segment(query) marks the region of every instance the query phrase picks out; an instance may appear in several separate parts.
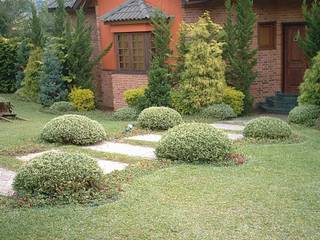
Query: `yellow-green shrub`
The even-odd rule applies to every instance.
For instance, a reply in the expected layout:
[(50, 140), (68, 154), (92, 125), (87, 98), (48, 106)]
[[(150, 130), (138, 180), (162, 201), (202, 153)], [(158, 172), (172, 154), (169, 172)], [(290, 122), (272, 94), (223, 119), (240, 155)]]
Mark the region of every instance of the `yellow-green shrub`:
[(89, 89), (73, 88), (70, 93), (69, 95), (69, 99), (70, 101), (78, 111), (86, 111), (95, 109), (95, 99), (93, 91)]
[(226, 87), (224, 90), (224, 95), (223, 102), (226, 104), (231, 106), (234, 111), (236, 115), (240, 115), (243, 112), (244, 108), (244, 99), (245, 95), (240, 91), (235, 89), (235, 88), (230, 87)]
[(138, 109), (140, 111), (142, 111), (146, 106), (145, 102), (146, 102), (145, 94), (146, 86), (136, 88), (127, 90), (124, 93), (124, 97), (125, 101), (128, 105), (130, 107)]

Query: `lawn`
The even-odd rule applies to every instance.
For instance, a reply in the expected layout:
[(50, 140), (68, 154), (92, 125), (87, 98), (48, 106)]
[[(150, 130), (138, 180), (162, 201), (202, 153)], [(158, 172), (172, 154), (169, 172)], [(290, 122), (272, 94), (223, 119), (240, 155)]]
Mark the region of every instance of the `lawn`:
[[(177, 164), (134, 179), (132, 183), (124, 186), (124, 190), (118, 200), (104, 205), (85, 207), (76, 206), (26, 209), (0, 209), (0, 239), (21, 239), (25, 240), (32, 239), (158, 239), (238, 239), (320, 239), (320, 146), (320, 131), (299, 127), (294, 127), (295, 132), (304, 138), (303, 142), (292, 144), (238, 144), (239, 151), (243, 152), (248, 158), (248, 162), (240, 167), (216, 167), (209, 165), (193, 165)], [(23, 117), (31, 120), (27, 122), (7, 123), (0, 122), (0, 144), (10, 152), (24, 145), (34, 146), (41, 126), (54, 116), (38, 112), (38, 105), (28, 103), (24, 104), (14, 100), (17, 105), (17, 112)], [(104, 113), (96, 112), (90, 116), (101, 122), (112, 135), (122, 130), (127, 123), (113, 122)], [(0, 164), (15, 167), (13, 158), (0, 158)], [(40, 147), (49, 147), (42, 143)]]

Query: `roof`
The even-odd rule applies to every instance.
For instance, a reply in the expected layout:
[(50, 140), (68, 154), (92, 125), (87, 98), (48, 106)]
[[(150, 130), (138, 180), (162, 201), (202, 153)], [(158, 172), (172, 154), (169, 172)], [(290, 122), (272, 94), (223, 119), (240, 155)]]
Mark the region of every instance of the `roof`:
[[(74, 8), (74, 7), (78, 1), (79, 0), (65, 0), (65, 7), (68, 8)], [(54, 9), (58, 7), (58, 5), (57, 0), (48, 0), (48, 8), (50, 9)]]
[(154, 8), (148, 4), (145, 3), (144, 0), (128, 0), (128, 1), (124, 3), (110, 12), (105, 14), (100, 18), (105, 22), (110, 22), (129, 21), (133, 21), (150, 20), (153, 14), (156, 10), (156, 8)]

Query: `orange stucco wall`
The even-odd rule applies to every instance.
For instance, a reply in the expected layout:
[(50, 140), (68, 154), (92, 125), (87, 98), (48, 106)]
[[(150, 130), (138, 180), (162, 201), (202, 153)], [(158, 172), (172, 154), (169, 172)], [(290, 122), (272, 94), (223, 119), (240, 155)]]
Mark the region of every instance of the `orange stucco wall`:
[[(134, 24), (105, 24), (99, 18), (125, 2), (127, 0), (96, 0), (96, 6), (97, 18), (100, 37), (100, 43), (101, 49), (105, 48), (112, 42), (114, 42), (114, 33), (119, 32), (139, 32), (150, 31), (152, 30), (150, 24), (146, 23)], [(172, 40), (171, 47), (175, 52), (175, 46), (178, 39), (178, 35), (180, 24), (183, 18), (183, 9), (181, 5), (183, 1), (179, 0), (145, 0), (145, 2), (161, 10), (168, 15), (174, 17), (172, 28), (173, 39)], [(116, 70), (117, 64), (116, 59), (115, 49), (113, 45), (113, 49), (103, 58), (102, 68), (105, 70)]]

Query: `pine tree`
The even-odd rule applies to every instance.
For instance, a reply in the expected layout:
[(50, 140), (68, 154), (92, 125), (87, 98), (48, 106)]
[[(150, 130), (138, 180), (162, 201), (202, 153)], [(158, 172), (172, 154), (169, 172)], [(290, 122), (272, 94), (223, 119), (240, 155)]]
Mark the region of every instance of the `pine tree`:
[(153, 57), (149, 71), (148, 70), (149, 82), (148, 87), (145, 92), (145, 95), (149, 106), (169, 106), (171, 103), (170, 91), (171, 89), (170, 82), (172, 74), (171, 73), (169, 64), (167, 63), (168, 59), (171, 54), (171, 50), (169, 46), (171, 39), (171, 21), (167, 19), (165, 15), (158, 10), (151, 19), (152, 27), (153, 25), (154, 46), (155, 50), (153, 54)]
[(243, 92), (245, 94), (244, 103), (244, 113), (248, 113), (252, 110), (253, 98), (250, 93), (250, 88), (257, 76), (257, 72), (254, 70), (257, 63), (257, 57), (256, 59), (257, 50), (252, 48), (252, 43), (254, 31), (254, 27), (256, 22), (256, 16), (253, 9), (253, 0), (238, 0), (236, 4), (236, 22), (232, 23), (233, 14), (232, 0), (227, 0), (226, 4), (228, 17), (225, 27), (226, 35), (226, 44), (224, 57), (228, 65), (226, 75), (228, 84)]
[(41, 69), (40, 80), (40, 93), (39, 95), (41, 104), (46, 107), (51, 106), (54, 102), (63, 101), (67, 99), (68, 93), (67, 86), (63, 79), (62, 68), (63, 68), (56, 49), (49, 43), (46, 47), (44, 52), (43, 59), (43, 64)]
[(70, 20), (67, 20), (66, 28), (64, 36), (66, 41), (67, 53), (66, 65), (68, 70), (69, 80), (72, 86), (75, 86), (85, 88), (93, 88), (92, 81), (92, 70), (96, 63), (100, 61), (110, 50), (113, 44), (111, 44), (98, 56), (94, 59), (91, 58), (93, 50), (92, 46), (91, 37), (92, 28), (86, 25), (85, 19), (85, 15), (82, 8), (77, 11), (77, 20), (76, 25), (74, 31), (72, 31)]
[(33, 44), (38, 47), (42, 46), (43, 42), (43, 35), (41, 23), (40, 18), (38, 15), (36, 7), (34, 3), (31, 4), (32, 16), (30, 25), (31, 31), (31, 35), (30, 37)]
[(299, 45), (304, 51), (310, 62), (314, 57), (315, 57), (320, 50), (320, 3), (318, 0), (314, 0), (314, 2), (313, 2), (310, 10), (308, 10), (308, 6), (306, 2), (306, 0), (304, 0), (302, 8), (306, 24), (306, 35), (304, 40), (300, 35), (298, 39), (299, 41)]
[(65, 19), (67, 15), (65, 8), (65, 0), (57, 0), (57, 8), (55, 9), (54, 16), (54, 35), (58, 37), (64, 36), (63, 35), (65, 28)]

